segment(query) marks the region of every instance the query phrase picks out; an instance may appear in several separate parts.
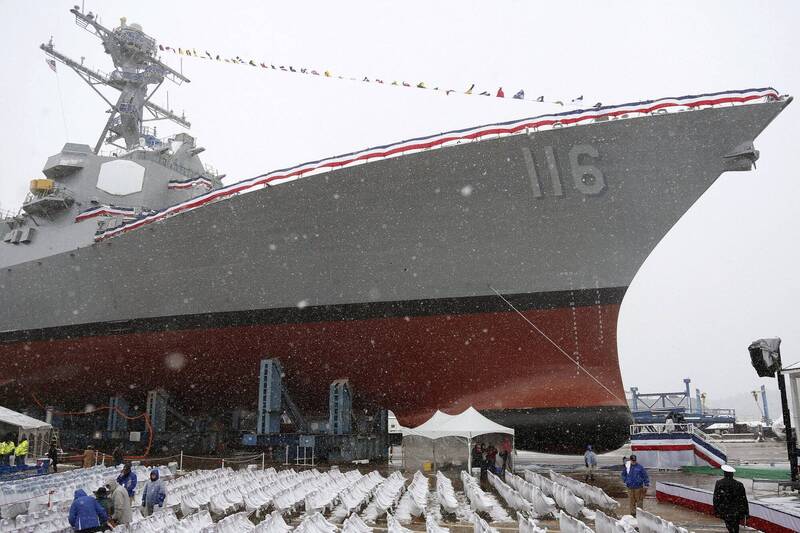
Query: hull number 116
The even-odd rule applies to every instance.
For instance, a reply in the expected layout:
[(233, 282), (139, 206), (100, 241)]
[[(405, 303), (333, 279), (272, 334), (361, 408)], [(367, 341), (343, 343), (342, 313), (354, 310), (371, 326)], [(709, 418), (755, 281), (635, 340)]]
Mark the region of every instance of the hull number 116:
[[(606, 187), (605, 177), (600, 169), (592, 163), (599, 157), (598, 150), (589, 144), (574, 145), (568, 152), (569, 170), (575, 188), (585, 195), (598, 195), (604, 191)], [(529, 147), (523, 147), (522, 152), (535, 199), (543, 197), (542, 184), (537, 168), (537, 161), (540, 162), (539, 168), (546, 171), (547, 176), (541, 176), (545, 180), (549, 179), (550, 189), (553, 196), (560, 197), (564, 195), (564, 187), (558, 164), (552, 146), (545, 146), (536, 151), (536, 159), (534, 159), (534, 153)]]

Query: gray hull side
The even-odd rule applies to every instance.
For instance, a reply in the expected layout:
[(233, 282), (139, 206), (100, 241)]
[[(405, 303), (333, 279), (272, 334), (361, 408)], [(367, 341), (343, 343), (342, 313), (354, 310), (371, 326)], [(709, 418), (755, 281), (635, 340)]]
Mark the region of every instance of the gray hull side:
[[(287, 307), (488, 295), (492, 287), (507, 293), (529, 293), (586, 288), (627, 286), (653, 247), (730, 163), (723, 157), (741, 144), (753, 140), (781, 110), (786, 101), (613, 121), (468, 144), (355, 166), (230, 198), (91, 246), (0, 270), (0, 290), (7, 305), (0, 307), (0, 331), (15, 331), (140, 318)], [(592, 164), (601, 170), (607, 187), (598, 195), (580, 193), (570, 165), (570, 150), (587, 146), (597, 151), (597, 157), (581, 155), (580, 164)], [(553, 158), (560, 177), (561, 196), (553, 183)], [(541, 195), (535, 194), (534, 173), (538, 178)]]

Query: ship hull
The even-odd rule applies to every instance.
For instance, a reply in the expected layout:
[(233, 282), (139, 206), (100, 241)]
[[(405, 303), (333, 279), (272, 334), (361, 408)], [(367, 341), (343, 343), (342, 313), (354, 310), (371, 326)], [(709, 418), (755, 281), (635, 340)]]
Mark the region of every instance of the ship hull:
[[(514, 423), (519, 447), (574, 452), (590, 441), (601, 449), (613, 449), (624, 443), (624, 427), (631, 422), (627, 408), (618, 404), (623, 396), (614, 329), (624, 288), (504, 296), (508, 302), (497, 296), (276, 310), (183, 317), (166, 327), (162, 319), (26, 332), (26, 358), (14, 366), (13, 375), (19, 379), (19, 392), (35, 391), (40, 402), (66, 397), (90, 405), (98, 401), (97, 391), (116, 387), (130, 397), (156, 387), (166, 387), (177, 404), (194, 411), (223, 413), (241, 407), (255, 409), (260, 358), (278, 357), (286, 373), (285, 384), (297, 405), (310, 412), (327, 403), (327, 383), (346, 376), (355, 390), (358, 408), (391, 407), (402, 424), (416, 426), (441, 406), (454, 413), (474, 404), (494, 420)], [(6, 344), (0, 353), (15, 350)]]
[[(789, 102), (712, 108), (514, 135), (370, 162), (231, 197), (83, 248), (0, 269), (0, 288), (9, 304), (0, 309), (0, 354), (14, 381), (0, 388), (0, 401), (13, 405), (29, 403), (31, 394), (48, 394), (47, 403), (103, 402), (110, 393), (142, 397), (147, 387), (164, 386), (189, 409), (210, 410), (255, 404), (259, 358), (280, 357), (296, 402), (315, 410), (325, 405), (328, 381), (348, 377), (355, 383), (357, 399), (393, 409), (404, 423), (420, 422), (437, 408), (456, 412), (470, 405), (515, 424), (523, 446), (538, 449), (581, 449), (589, 441), (611, 448), (626, 439), (628, 418), (616, 350), (616, 319), (623, 292), (655, 245), (723, 171), (750, 169), (751, 154), (739, 154)], [(530, 322), (523, 319), (497, 293), (508, 294)], [(185, 363), (178, 372), (163, 366), (182, 357)], [(595, 413), (597, 431), (588, 428)]]

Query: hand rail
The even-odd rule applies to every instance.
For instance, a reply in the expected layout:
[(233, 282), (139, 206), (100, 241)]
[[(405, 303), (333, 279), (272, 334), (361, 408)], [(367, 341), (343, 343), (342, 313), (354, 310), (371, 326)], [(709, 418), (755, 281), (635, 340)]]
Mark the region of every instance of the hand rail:
[(668, 425), (663, 423), (656, 423), (652, 424), (634, 424), (630, 426), (630, 435), (652, 433), (692, 433), (693, 424), (689, 423), (674, 423), (670, 429), (667, 428)]
[(727, 455), (727, 451), (720, 441), (712, 438), (709, 434), (705, 433), (694, 424), (690, 423), (676, 423), (668, 427), (668, 424), (634, 424), (630, 426), (630, 435), (653, 434), (687, 433), (696, 437), (714, 446)]

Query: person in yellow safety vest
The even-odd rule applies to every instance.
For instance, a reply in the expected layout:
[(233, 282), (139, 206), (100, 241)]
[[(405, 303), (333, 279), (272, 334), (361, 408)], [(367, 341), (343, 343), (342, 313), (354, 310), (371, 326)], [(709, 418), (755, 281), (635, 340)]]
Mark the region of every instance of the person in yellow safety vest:
[(14, 453), (16, 457), (15, 461), (17, 465), (25, 465), (25, 460), (29, 450), (29, 444), (27, 439), (23, 437), (23, 440), (15, 447)]
[(7, 437), (3, 451), (3, 455), (6, 460), (6, 464), (13, 465), (14, 453), (16, 445), (12, 435), (10, 433)]
[(11, 443), (8, 441), (0, 441), (0, 465), (8, 465), (8, 457)]

